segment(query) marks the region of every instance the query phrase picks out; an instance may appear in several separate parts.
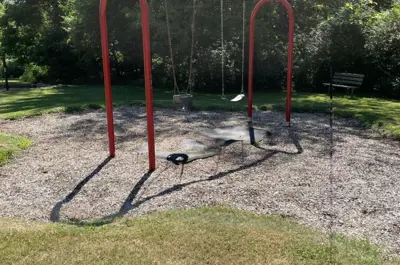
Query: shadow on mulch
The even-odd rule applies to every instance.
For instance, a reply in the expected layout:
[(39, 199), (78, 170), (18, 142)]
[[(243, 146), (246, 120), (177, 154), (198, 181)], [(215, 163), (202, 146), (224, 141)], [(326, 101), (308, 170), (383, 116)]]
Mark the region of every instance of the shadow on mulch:
[[(66, 223), (81, 226), (100, 226), (106, 224), (111, 223), (118, 218), (125, 216), (128, 212), (153, 199), (167, 195), (176, 192), (178, 192), (184, 188), (197, 183), (213, 181), (227, 176), (231, 174), (245, 170), (264, 162), (278, 153), (282, 153), (290, 155), (297, 155), (303, 153), (303, 149), (298, 139), (298, 136), (293, 132), (289, 134), (298, 152), (288, 152), (263, 148), (264, 147), (256, 147), (267, 152), (263, 157), (249, 164), (243, 165), (237, 168), (217, 173), (218, 174), (211, 175), (204, 179), (196, 180), (174, 185), (156, 194), (142, 198), (138, 198), (139, 192), (143, 186), (153, 173), (151, 170), (143, 174), (121, 206), (118, 212), (111, 214), (100, 219), (91, 221), (81, 220), (69, 220), (64, 222)], [(51, 212), (50, 219), (53, 222), (60, 222), (60, 211), (63, 205), (70, 202), (80, 191), (95, 175), (99, 173), (106, 164), (111, 161), (111, 157), (108, 157), (92, 172), (86, 177), (61, 201), (55, 204)], [(184, 165), (181, 165), (181, 167), (180, 179), (184, 172)], [(158, 174), (160, 175), (169, 167), (167, 167)]]
[(70, 202), (81, 190), (86, 184), (108, 164), (112, 159), (112, 157), (107, 157), (104, 161), (97, 166), (95, 170), (94, 170), (88, 175), (80, 182), (78, 184), (65, 198), (57, 203), (56, 204), (53, 208), (50, 215), (50, 220), (53, 222), (59, 222), (60, 216), (60, 211), (63, 205)]

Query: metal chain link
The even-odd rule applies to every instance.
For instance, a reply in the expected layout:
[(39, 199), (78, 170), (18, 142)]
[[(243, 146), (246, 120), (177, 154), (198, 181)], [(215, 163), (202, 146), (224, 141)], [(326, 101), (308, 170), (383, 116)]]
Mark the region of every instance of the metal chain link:
[(243, 14), (242, 15), (242, 58), (241, 75), (242, 73), (241, 82), (241, 94), (244, 94), (244, 72), (245, 46), (245, 31), (246, 13), (246, 0), (243, 0), (242, 5), (242, 10)]
[(192, 5), (193, 10), (192, 23), (191, 29), (192, 31), (191, 46), (191, 50), (189, 66), (188, 87), (187, 85), (186, 93), (188, 93), (192, 94), (192, 82), (193, 64), (194, 49), (195, 37), (195, 24), (196, 6), (196, 0), (193, 0)]
[(221, 8), (220, 6), (221, 24), (221, 75), (222, 85), (221, 83), (222, 91), (222, 96), (221, 96), (224, 100), (225, 96), (225, 91), (224, 82), (225, 84), (224, 77), (224, 72), (225, 56), (224, 37), (224, 13), (223, 6), (224, 8), (223, 0), (220, 0)]
[(166, 19), (167, 23), (167, 30), (168, 40), (170, 55), (171, 62), (173, 75), (174, 87), (174, 95), (175, 95), (177, 91), (179, 95), (180, 93), (179, 88), (177, 82), (175, 67), (174, 57), (173, 54), (172, 41), (170, 28), (169, 17), (168, 7), (167, 0), (164, 0), (165, 10)]

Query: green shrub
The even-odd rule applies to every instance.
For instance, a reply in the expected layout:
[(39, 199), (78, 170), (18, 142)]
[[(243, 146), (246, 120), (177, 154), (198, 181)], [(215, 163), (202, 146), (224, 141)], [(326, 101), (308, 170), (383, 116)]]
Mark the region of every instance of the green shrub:
[(272, 111), (273, 109), (273, 105), (271, 104), (264, 104), (260, 106), (259, 109), (263, 111)]
[(320, 22), (307, 37), (301, 35), (296, 43), (299, 53), (294, 66), (294, 80), (301, 90), (326, 93), (326, 89), (322, 84), (330, 79), (330, 65), (334, 72), (350, 72), (364, 74), (365, 78), (361, 91), (368, 92), (374, 92), (379, 91), (382, 95), (390, 97), (400, 97), (400, 4), (394, 3), (390, 9), (383, 9), (374, 2), (369, 0), (359, 0), (346, 3), (328, 19)]
[[(14, 59), (7, 59), (7, 73), (9, 78), (18, 78), (22, 75), (24, 71), (24, 67), (18, 63), (18, 61)], [(3, 76), (4, 69), (3, 64), (0, 63), (0, 71)]]
[(69, 106), (68, 106), (65, 108), (65, 112), (68, 113), (73, 113), (80, 112), (84, 110), (84, 106), (80, 105), (71, 105)]
[(30, 63), (25, 66), (25, 69), (23, 75), (22, 73), (21, 80), (22, 80), (26, 82), (35, 83), (44, 81), (48, 75), (49, 67), (45, 66), (40, 66), (34, 63)]
[(375, 88), (377, 89), (383, 94), (387, 96), (400, 98), (400, 18), (400, 4), (395, 3), (391, 9), (376, 14), (371, 20), (371, 25), (368, 30), (366, 48), (368, 55), (368, 60), (371, 66), (371, 71), (370, 75), (376, 77)]
[(99, 104), (93, 103), (89, 103), (91, 104), (87, 104), (87, 109), (95, 110), (102, 109), (102, 106)]

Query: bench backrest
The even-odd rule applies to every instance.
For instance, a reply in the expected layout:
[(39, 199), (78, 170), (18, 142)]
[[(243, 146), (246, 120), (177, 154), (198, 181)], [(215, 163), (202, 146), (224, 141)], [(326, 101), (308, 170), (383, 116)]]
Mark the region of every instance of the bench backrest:
[(333, 83), (346, 85), (361, 86), (362, 82), (363, 82), (364, 76), (363, 74), (345, 73), (334, 73), (333, 79)]

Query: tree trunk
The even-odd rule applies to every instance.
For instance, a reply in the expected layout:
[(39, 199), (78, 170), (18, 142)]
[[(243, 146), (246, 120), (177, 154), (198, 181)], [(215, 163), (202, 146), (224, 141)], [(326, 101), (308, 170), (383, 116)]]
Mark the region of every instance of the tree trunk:
[(4, 74), (5, 83), (6, 91), (9, 91), (8, 77), (7, 68), (6, 60), (6, 56), (7, 55), (3, 54), (2, 61), (3, 62)]

